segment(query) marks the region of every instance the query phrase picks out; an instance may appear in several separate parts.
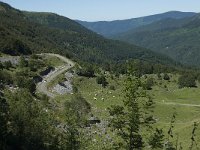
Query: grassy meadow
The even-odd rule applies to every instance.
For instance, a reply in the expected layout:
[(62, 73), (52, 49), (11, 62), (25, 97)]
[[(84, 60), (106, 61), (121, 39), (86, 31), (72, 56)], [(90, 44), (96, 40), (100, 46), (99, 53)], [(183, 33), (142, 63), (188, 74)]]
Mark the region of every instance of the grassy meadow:
[[(155, 103), (154, 115), (157, 121), (155, 127), (163, 128), (166, 134), (170, 126), (170, 123), (173, 113), (176, 112), (176, 120), (174, 124), (174, 128), (173, 130), (174, 136), (173, 141), (176, 141), (178, 137), (179, 144), (181, 143), (182, 147), (186, 150), (190, 146), (193, 126), (194, 122), (200, 122), (200, 87), (194, 88), (187, 88), (179, 89), (177, 83), (178, 75), (170, 75), (170, 80), (168, 81), (162, 79), (158, 79), (156, 74), (147, 76), (154, 78), (154, 85), (152, 89), (147, 92), (152, 96)], [(123, 92), (124, 84), (126, 77), (121, 75), (119, 78), (111, 77), (111, 75), (107, 75), (107, 80), (109, 84), (104, 88), (96, 83), (96, 78), (92, 78), (82, 77), (75, 75), (73, 79), (74, 84), (78, 89), (82, 96), (91, 104), (92, 108), (92, 114), (93, 114), (102, 120), (108, 120), (109, 116), (108, 109), (111, 105), (122, 105), (124, 97)], [(57, 96), (56, 101), (62, 105), (66, 100), (70, 99), (72, 94), (66, 94), (68, 95)], [(200, 129), (198, 129), (195, 135), (200, 135)], [(196, 143), (200, 142), (200, 137), (197, 136), (198, 142)], [(111, 85), (114, 86), (114, 90), (110, 88)]]
[[(200, 122), (200, 87), (194, 88), (184, 88), (180, 89), (177, 84), (179, 75), (175, 74), (169, 74), (170, 80), (163, 80), (163, 73), (161, 79), (158, 78), (157, 75), (149, 75), (146, 77), (154, 79), (154, 85), (151, 90), (148, 90), (148, 93), (152, 96), (155, 103), (154, 115), (157, 121), (155, 124), (155, 126), (163, 129), (166, 135), (170, 125), (170, 123), (173, 113), (177, 113), (173, 131), (174, 137), (172, 141), (176, 142), (178, 138), (179, 148), (181, 143), (183, 149), (187, 150), (191, 143), (191, 139), (193, 126), (194, 122)], [(91, 105), (92, 111), (91, 113), (102, 120), (108, 120), (109, 118), (108, 108), (112, 105), (122, 105), (124, 97), (123, 93), (126, 76), (114, 77), (107, 73), (106, 78), (109, 84), (104, 88), (96, 82), (96, 77), (92, 78), (89, 78), (76, 75), (73, 78), (73, 84), (77, 87), (79, 92)], [(73, 94), (58, 95), (55, 99), (54, 102), (59, 105), (62, 111), (62, 109), (65, 101), (70, 100)], [(52, 58), (48, 58), (46, 62), (53, 60), (51, 64), (56, 66), (63, 65), (63, 61)], [(49, 84), (48, 87), (51, 88), (59, 81), (64, 78), (64, 73)], [(200, 129), (198, 128), (196, 132), (197, 137), (196, 138), (198, 144), (200, 141)], [(96, 137), (95, 135), (95, 139), (101, 143), (102, 138)], [(110, 132), (110, 135), (115, 136), (108, 129), (107, 133)], [(96, 131), (98, 127), (94, 127), (93, 130)], [(110, 87), (114, 85), (114, 89)], [(61, 118), (64, 116), (60, 116)]]

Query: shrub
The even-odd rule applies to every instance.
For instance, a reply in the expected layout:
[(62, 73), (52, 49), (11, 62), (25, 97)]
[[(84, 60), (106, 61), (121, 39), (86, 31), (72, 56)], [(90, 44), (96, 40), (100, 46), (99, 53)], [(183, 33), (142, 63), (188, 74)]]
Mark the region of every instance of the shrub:
[(109, 88), (111, 89), (109, 90), (115, 90), (115, 86), (113, 85), (112, 84)]
[(25, 55), (30, 54), (32, 53), (28, 45), (27, 45), (23, 42), (21, 40), (15, 39), (9, 39), (5, 41), (4, 46), (3, 46), (1, 51), (6, 54), (13, 55), (18, 55), (23, 54)]
[(160, 73), (157, 74), (158, 80), (161, 80), (162, 78), (160, 74)]
[(101, 87), (106, 87), (108, 83), (106, 80), (105, 76), (101, 75), (102, 76), (98, 76), (96, 79), (97, 84), (101, 84), (103, 86)]
[(3, 70), (4, 68), (3, 64), (0, 62), (0, 70)]
[(4, 70), (0, 71), (0, 83), (11, 84), (13, 83), (13, 80), (11, 74), (7, 71)]
[(4, 67), (4, 68), (8, 70), (8, 69), (12, 68), (12, 63), (10, 61), (6, 61), (6, 63), (5, 61), (3, 65)]
[(181, 75), (178, 80), (178, 83), (180, 88), (187, 87), (196, 87), (195, 76), (191, 74), (183, 74), (185, 75)]
[(20, 56), (19, 63), (19, 65), (21, 68), (29, 66), (28, 65), (28, 61), (24, 59), (26, 58), (24, 56)]
[(78, 89), (74, 84), (73, 87), (73, 93), (78, 93)]
[(90, 77), (94, 77), (95, 76), (94, 73), (95, 73), (93, 67), (89, 66), (90, 67), (86, 67), (82, 69), (77, 69), (77, 75), (81, 76)]
[(170, 80), (170, 78), (168, 74), (164, 74), (163, 79), (166, 80)]
[(154, 85), (154, 81), (153, 78), (148, 78), (146, 81), (145, 86), (144, 84), (144, 89), (149, 90), (151, 90), (153, 85)]

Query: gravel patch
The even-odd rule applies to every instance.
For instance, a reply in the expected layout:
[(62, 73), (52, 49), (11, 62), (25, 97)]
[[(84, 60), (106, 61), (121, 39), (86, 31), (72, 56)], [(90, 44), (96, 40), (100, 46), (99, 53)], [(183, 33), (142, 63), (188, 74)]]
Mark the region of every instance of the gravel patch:
[(65, 75), (67, 79), (69, 79), (73, 78), (74, 75), (72, 73), (68, 72), (66, 72)]
[(19, 61), (19, 57), (17, 56), (13, 57), (0, 57), (0, 62), (4, 63), (5, 62), (10, 61), (13, 65), (17, 65)]
[(52, 91), (62, 95), (67, 93), (71, 93), (73, 90), (72, 85), (70, 81), (65, 81), (65, 82), (58, 84), (54, 87)]
[(66, 77), (66, 81), (63, 82), (56, 85), (52, 90), (52, 91), (62, 95), (65, 94), (72, 93), (73, 91), (72, 81), (71, 81), (74, 75), (72, 73), (68, 72), (67, 71), (65, 75)]

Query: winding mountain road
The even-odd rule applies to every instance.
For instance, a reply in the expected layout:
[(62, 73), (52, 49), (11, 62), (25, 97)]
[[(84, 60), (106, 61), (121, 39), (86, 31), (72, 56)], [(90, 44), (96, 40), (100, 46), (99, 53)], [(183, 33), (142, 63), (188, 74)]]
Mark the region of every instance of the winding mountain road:
[(46, 95), (51, 98), (54, 98), (56, 95), (48, 90), (47, 87), (48, 83), (52, 81), (54, 79), (59, 75), (73, 67), (75, 64), (74, 62), (67, 58), (57, 54), (48, 53), (44, 53), (39, 55), (44, 55), (57, 57), (66, 63), (66, 65), (62, 66), (60, 66), (54, 71), (50, 73), (46, 76), (43, 79), (43, 81), (38, 83), (37, 86), (37, 91), (38, 91)]
[[(57, 57), (66, 63), (68, 65), (63, 66), (59, 66), (56, 70), (50, 73), (46, 76), (44, 77), (43, 81), (38, 83), (37, 86), (37, 90), (42, 93), (43, 93), (52, 98), (56, 97), (55, 96), (55, 94), (49, 91), (47, 88), (48, 83), (52, 81), (54, 79), (59, 75), (73, 67), (75, 64), (74, 62), (67, 58), (57, 54), (48, 53), (44, 53), (39, 55), (45, 55), (50, 56)], [(196, 104), (186, 104), (182, 103), (166, 102), (160, 102), (156, 101), (156, 103), (166, 105), (171, 105), (193, 107), (200, 107), (200, 105)]]

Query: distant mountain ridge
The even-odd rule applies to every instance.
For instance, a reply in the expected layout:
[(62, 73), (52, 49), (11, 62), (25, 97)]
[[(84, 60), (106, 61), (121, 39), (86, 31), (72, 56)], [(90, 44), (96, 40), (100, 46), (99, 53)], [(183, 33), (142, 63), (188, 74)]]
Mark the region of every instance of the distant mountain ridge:
[(171, 11), (165, 13), (148, 16), (136, 18), (124, 20), (108, 21), (90, 22), (83, 21), (77, 20), (77, 22), (89, 29), (97, 33), (106, 37), (108, 37), (134, 29), (141, 26), (147, 25), (160, 20), (170, 18), (175, 19), (179, 19), (193, 16), (197, 13), (189, 12), (183, 12), (175, 11)]
[(156, 52), (162, 53), (169, 56), (175, 60), (177, 60), (182, 63), (188, 65), (196, 66), (200, 66), (200, 14), (196, 14), (195, 16), (179, 19), (167, 19), (161, 20), (157, 22), (131, 30), (128, 32), (124, 32), (124, 33), (113, 36), (113, 38), (124, 41), (141, 46), (148, 48)]

